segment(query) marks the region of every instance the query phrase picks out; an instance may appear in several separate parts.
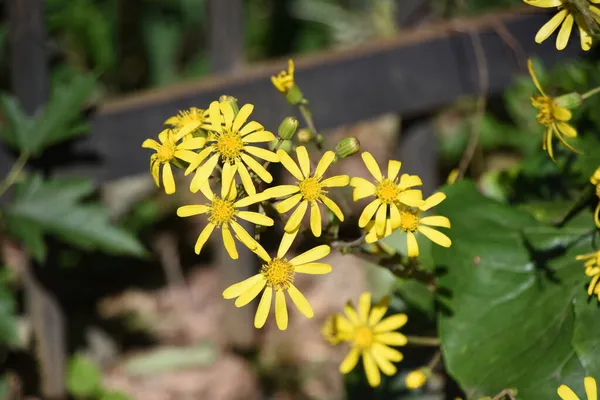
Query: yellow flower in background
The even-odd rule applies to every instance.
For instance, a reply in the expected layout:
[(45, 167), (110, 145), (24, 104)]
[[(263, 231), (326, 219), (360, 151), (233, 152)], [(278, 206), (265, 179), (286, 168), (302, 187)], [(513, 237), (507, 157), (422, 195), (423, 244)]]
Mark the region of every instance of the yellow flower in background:
[(322, 157), (312, 175), (309, 154), (304, 146), (298, 146), (296, 150), (299, 166), (294, 161), (288, 153), (280, 149), (277, 154), (281, 163), (297, 181), (294, 185), (282, 185), (267, 189), (263, 193), (276, 198), (291, 196), (275, 206), (279, 213), (285, 213), (298, 205), (288, 220), (284, 228), (287, 233), (292, 233), (298, 230), (310, 203), (310, 227), (314, 236), (319, 237), (322, 231), (322, 221), (319, 203), (322, 203), (333, 212), (340, 221), (344, 221), (343, 213), (337, 204), (327, 196), (327, 189), (333, 187), (342, 187), (348, 185), (350, 179), (346, 174), (323, 179), (324, 174), (335, 158), (335, 152), (327, 151)]
[(382, 319), (387, 311), (389, 298), (385, 297), (371, 309), (371, 294), (367, 292), (360, 294), (358, 308), (355, 310), (350, 301), (344, 308), (344, 316), (340, 316), (337, 322), (339, 330), (351, 345), (351, 350), (340, 365), (340, 372), (346, 374), (353, 370), (362, 355), (363, 364), (369, 384), (373, 387), (379, 386), (381, 382), (380, 370), (386, 375), (391, 376), (395, 374), (397, 369), (391, 362), (400, 362), (403, 358), (402, 353), (388, 346), (404, 346), (407, 342), (407, 338), (402, 334), (394, 331), (405, 325), (408, 317), (404, 314), (398, 314)]
[[(524, 2), (535, 7), (546, 8), (558, 7), (558, 13), (553, 16), (547, 23), (540, 28), (535, 37), (536, 43), (542, 43), (560, 27), (556, 42), (556, 48), (562, 51), (567, 45), (575, 22), (579, 31), (581, 48), (585, 51), (591, 49), (592, 40), (590, 23), (598, 23), (600, 20), (600, 9), (583, 0), (584, 7), (588, 7), (588, 10), (580, 10), (577, 4), (572, 0), (524, 0)], [(600, 3), (598, 0), (589, 0), (593, 3)], [(588, 21), (589, 17), (596, 21)]]
[(374, 157), (369, 152), (363, 152), (361, 156), (367, 168), (375, 179), (374, 184), (365, 178), (353, 177), (349, 184), (354, 187), (353, 196), (355, 201), (371, 196), (375, 196), (374, 200), (365, 207), (359, 219), (359, 227), (364, 228), (375, 216), (375, 225), (378, 235), (385, 234), (386, 219), (389, 215), (393, 229), (400, 225), (400, 211), (397, 203), (415, 207), (423, 204), (421, 190), (409, 189), (422, 184), (421, 179), (415, 175), (404, 174), (397, 180), (401, 166), (401, 161), (389, 160), (388, 165), (387, 177), (384, 177)]
[(339, 318), (344, 318), (338, 313), (334, 313), (326, 317), (321, 329), (321, 333), (326, 340), (332, 345), (336, 345), (340, 343), (351, 339), (350, 335), (346, 332), (340, 330), (340, 324), (342, 323)]
[(191, 124), (185, 129), (180, 131), (182, 135), (176, 134), (170, 129), (165, 129), (158, 134), (159, 143), (153, 139), (147, 139), (142, 143), (142, 147), (152, 149), (157, 152), (150, 157), (150, 171), (156, 185), (160, 187), (160, 166), (162, 165), (162, 181), (166, 194), (173, 194), (176, 190), (176, 186), (171, 165), (176, 159), (180, 159), (189, 163), (193, 161), (198, 154), (192, 150), (201, 149), (205, 144), (205, 138), (189, 138), (178, 143), (181, 137), (189, 134), (192, 130), (197, 128), (198, 124)]
[(209, 202), (201, 205), (190, 205), (179, 207), (176, 214), (180, 217), (187, 217), (197, 215), (207, 214), (209, 222), (201, 232), (195, 245), (195, 251), (198, 255), (215, 229), (220, 229), (225, 248), (232, 259), (238, 259), (238, 254), (233, 235), (248, 248), (262, 257), (267, 257), (266, 252), (250, 234), (237, 222), (237, 218), (262, 226), (271, 226), (275, 223), (271, 218), (256, 212), (238, 210), (242, 208), (266, 200), (267, 197), (263, 194), (250, 195), (236, 201), (237, 193), (235, 185), (231, 184), (228, 191), (222, 187), (221, 197), (214, 194), (208, 183), (200, 189)]
[(411, 371), (406, 377), (405, 380), (405, 384), (407, 388), (413, 390), (422, 387), (427, 381), (428, 377), (426, 373), (421, 369)]
[(599, 302), (600, 300), (600, 287), (599, 283), (600, 279), (600, 251), (595, 251), (597, 252), (580, 255), (576, 257), (576, 260), (585, 260), (584, 266), (585, 268), (585, 274), (589, 277), (591, 277), (591, 280), (588, 286), (588, 295), (590, 296), (594, 294), (597, 295)]
[(594, 221), (597, 227), (600, 228), (600, 167), (596, 169), (596, 170), (590, 179), (590, 182), (596, 187), (595, 190), (596, 196), (598, 197), (599, 201), (598, 205), (596, 207), (594, 214)]
[(235, 117), (231, 103), (226, 101), (219, 102), (213, 101), (209, 107), (210, 124), (201, 125), (203, 128), (213, 133), (208, 139), (206, 148), (199, 153), (186, 171), (186, 175), (196, 170), (196, 174), (192, 180), (190, 190), (195, 193), (203, 187), (221, 160), (223, 164), (222, 175), (222, 186), (229, 187), (234, 180), (236, 172), (240, 177), (245, 190), (248, 194), (256, 194), (256, 190), (247, 166), (262, 180), (269, 183), (273, 180), (272, 175), (258, 162), (252, 156), (271, 162), (279, 162), (278, 156), (273, 152), (251, 144), (270, 142), (276, 138), (271, 132), (265, 131), (263, 126), (255, 121), (246, 122), (253, 110), (253, 105), (249, 104), (244, 105)]
[(567, 143), (563, 135), (569, 138), (574, 138), (578, 135), (576, 129), (567, 123), (572, 117), (572, 113), (567, 108), (559, 106), (552, 97), (549, 97), (543, 90), (535, 74), (532, 61), (528, 59), (528, 67), (530, 75), (536, 87), (542, 96), (532, 96), (531, 100), (534, 107), (538, 109), (537, 122), (545, 127), (545, 131), (542, 144), (543, 150), (547, 151), (553, 161), (554, 161), (552, 142), (553, 135), (557, 137), (562, 144), (570, 150), (577, 153), (582, 153)]
[(271, 76), (272, 83), (278, 91), (284, 94), (288, 92), (293, 88), (295, 84), (294, 77), (294, 64), (292, 59), (288, 59), (288, 71), (282, 71), (276, 76)]
[[(597, 391), (597, 387), (596, 380), (592, 377), (585, 377), (584, 382), (587, 400), (598, 400)], [(558, 388), (557, 392), (562, 400), (580, 400), (580, 398), (567, 386), (563, 384)]]
[(184, 128), (189, 124), (193, 124), (198, 126), (194, 129), (194, 131), (200, 127), (200, 126), (208, 121), (208, 111), (194, 107), (192, 107), (187, 110), (182, 110), (176, 115), (171, 117), (164, 122), (165, 125), (170, 125), (174, 131), (177, 131)]
[(289, 260), (285, 257), (291, 243), (282, 241), (275, 258), (271, 258), (264, 250), (256, 253), (267, 263), (262, 265), (259, 273), (241, 282), (235, 284), (226, 289), (223, 293), (224, 299), (231, 299), (236, 298), (235, 303), (236, 307), (241, 307), (249, 303), (263, 291), (255, 316), (254, 324), (257, 329), (263, 327), (267, 319), (271, 306), (273, 295), (275, 295), (275, 316), (277, 325), (280, 330), (286, 330), (288, 325), (288, 314), (285, 293), (286, 291), (293, 302), (301, 313), (310, 319), (315, 315), (310, 304), (301, 292), (294, 285), (295, 273), (316, 274), (325, 274), (331, 272), (331, 268), (329, 264), (314, 262), (330, 254), (330, 247), (326, 245), (320, 245)]

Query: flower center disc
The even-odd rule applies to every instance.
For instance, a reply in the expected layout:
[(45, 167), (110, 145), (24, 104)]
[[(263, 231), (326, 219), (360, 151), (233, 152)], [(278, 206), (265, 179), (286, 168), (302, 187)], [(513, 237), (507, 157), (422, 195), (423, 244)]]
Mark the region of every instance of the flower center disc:
[(539, 123), (546, 126), (551, 125), (555, 119), (553, 115), (553, 100), (550, 98), (542, 96), (532, 96), (532, 105), (539, 110), (536, 118)]
[(218, 153), (221, 155), (225, 162), (231, 163), (237, 159), (238, 159), (244, 146), (242, 139), (238, 132), (224, 132), (217, 137), (215, 146)]
[(209, 218), (210, 222), (218, 226), (223, 225), (221, 224), (229, 222), (234, 218), (235, 210), (231, 201), (215, 198), (212, 203), (211, 214)]
[(419, 223), (419, 217), (414, 212), (408, 211), (402, 211), (401, 214), (400, 226), (402, 230), (407, 231), (413, 232), (417, 230)]
[(261, 267), (261, 272), (265, 278), (268, 286), (276, 290), (285, 290), (293, 283), (295, 274), (293, 265), (289, 263), (286, 259), (273, 258), (269, 263), (265, 264)]
[(166, 163), (170, 161), (175, 157), (175, 153), (176, 145), (174, 141), (169, 138), (165, 143), (161, 145), (157, 152), (157, 156), (158, 160), (162, 163)]
[(321, 188), (321, 184), (314, 178), (310, 177), (305, 179), (299, 183), (299, 188), (301, 193), (304, 198), (309, 201), (313, 201), (318, 199), (322, 192)]
[(355, 333), (354, 341), (357, 347), (361, 349), (366, 349), (371, 347), (373, 343), (373, 335), (371, 329), (365, 326), (358, 328)]
[(382, 202), (386, 204), (390, 204), (394, 202), (400, 192), (400, 190), (396, 184), (391, 180), (386, 178), (377, 185), (376, 190), (376, 195)]

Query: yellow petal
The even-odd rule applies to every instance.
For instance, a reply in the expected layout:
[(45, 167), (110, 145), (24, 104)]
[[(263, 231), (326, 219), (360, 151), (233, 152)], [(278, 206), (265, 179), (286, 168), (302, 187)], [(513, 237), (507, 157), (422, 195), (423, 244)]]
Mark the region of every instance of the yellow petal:
[(275, 311), (276, 321), (277, 325), (280, 330), (286, 330), (288, 325), (288, 316), (285, 296), (282, 290), (276, 290), (275, 295)]
[(299, 227), (303, 219), (308, 207), (308, 201), (304, 200), (298, 206), (294, 211), (288, 220), (283, 229), (287, 232), (291, 232), (296, 231)]
[(382, 353), (372, 349), (371, 354), (379, 369), (385, 374), (390, 376), (394, 375), (397, 371), (396, 367), (386, 358), (384, 357)]
[(557, 122), (556, 125), (561, 134), (569, 138), (573, 138), (577, 136), (577, 132), (575, 128), (568, 124), (563, 122)]
[(388, 165), (388, 176), (387, 174), (388, 179), (393, 180), (391, 181), (395, 180), (400, 171), (402, 163), (400, 161), (394, 160), (389, 160)]
[(298, 204), (302, 199), (302, 194), (299, 193), (277, 204), (275, 207), (278, 212), (283, 214), (284, 213), (288, 211)]
[(298, 162), (304, 178), (308, 178), (310, 175), (310, 161), (307, 150), (304, 146), (300, 146), (296, 148), (297, 158), (298, 156)]
[(376, 161), (372, 155), (368, 152), (362, 152), (361, 156), (367, 168), (372, 175), (377, 181), (381, 181), (383, 178), (382, 174), (378, 165)]
[(254, 326), (259, 329), (263, 327), (265, 323), (269, 313), (270, 307), (272, 300), (272, 295), (273, 291), (271, 287), (266, 287), (264, 291), (257, 309), (255, 316), (254, 322)]
[(227, 252), (232, 259), (238, 259), (239, 257), (236, 247), (234, 239), (229, 228), (226, 224), (223, 224), (221, 228), (222, 232), (222, 238)]
[(431, 226), (450, 228), (451, 227), (449, 219), (447, 217), (439, 216), (428, 216), (430, 217), (425, 217), (420, 219), (420, 223), (423, 224)]
[(446, 196), (443, 192), (439, 192), (430, 196), (425, 200), (425, 204), (419, 207), (422, 211), (426, 211), (435, 206), (439, 204), (444, 200), (445, 200)]
[(215, 227), (215, 225), (209, 222), (201, 232), (196, 242), (195, 247), (195, 253), (199, 255), (202, 249), (202, 248), (210, 236)]
[(289, 232), (284, 232), (284, 234), (280, 243), (277, 254), (277, 258), (283, 258), (291, 246), (299, 231), (300, 230), (296, 230), (296, 231), (288, 233)]
[(356, 365), (358, 361), (360, 354), (359, 350), (356, 348), (352, 348), (340, 365), (339, 369), (342, 374), (348, 374)]
[(186, 176), (195, 171), (200, 165), (214, 150), (212, 146), (211, 146), (204, 149), (199, 153), (197, 155), (187, 168), (185, 172), (185, 176)]
[(241, 307), (251, 302), (263, 289), (266, 285), (266, 279), (261, 279), (263, 280), (258, 280), (255, 284), (248, 289), (239, 296), (234, 303), (236, 307)]
[(578, 24), (578, 28), (580, 36), (580, 42), (581, 48), (585, 51), (586, 51), (590, 50), (592, 43), (592, 38), (590, 34), (584, 29), (579, 25)]
[(572, 14), (569, 14), (565, 19), (558, 34), (556, 42), (556, 46), (557, 50), (563, 50), (566, 46), (570, 37), (572, 29), (574, 22), (574, 18)]
[(582, 152), (572, 146), (564, 139), (560, 129), (558, 125), (564, 125), (570, 128), (574, 129), (567, 124), (565, 123), (559, 122), (555, 124), (553, 128), (556, 136), (562, 144), (570, 150), (579, 154), (582, 154)]
[(244, 150), (248, 153), (257, 157), (264, 160), (271, 162), (279, 162), (279, 156), (275, 153), (269, 150), (262, 148), (254, 146), (244, 146)]
[(403, 354), (397, 350), (387, 346), (380, 343), (375, 342), (372, 347), (372, 352), (377, 352), (383, 357), (389, 360), (396, 362), (400, 362), (403, 358)]
[(225, 299), (230, 299), (238, 297), (244, 292), (248, 290), (256, 284), (257, 282), (265, 279), (262, 274), (257, 274), (241, 282), (239, 282), (228, 287), (222, 294)]
[[(191, 121), (176, 132), (175, 139), (177, 141), (193, 132), (198, 129), (201, 125), (200, 121)], [(185, 142), (189, 142), (185, 148), (192, 149), (197, 148), (201, 148), (204, 146), (206, 139), (200, 137), (196, 138), (192, 138), (186, 139), (181, 145), (185, 144)], [(195, 147), (188, 147), (193, 146)]]
[(234, 176), (237, 171), (238, 165), (236, 164), (230, 164), (226, 162), (223, 167), (221, 178), (221, 197), (226, 198), (231, 188), (232, 184), (234, 184)]
[(168, 162), (163, 165), (162, 174), (162, 179), (166, 194), (171, 194), (175, 193), (176, 189), (175, 183), (171, 166)]
[(398, 196), (398, 201), (403, 204), (407, 205), (411, 207), (421, 207), (424, 203), (421, 190), (413, 189), (409, 190), (405, 190), (401, 192)]
[(300, 170), (294, 160), (290, 157), (288, 153), (281, 149), (277, 150), (277, 154), (281, 163), (297, 180), (302, 181), (304, 178)]
[(251, 195), (250, 195), (239, 200), (234, 203), (233, 205), (235, 208), (239, 208), (248, 206), (257, 203), (267, 200), (269, 197), (265, 192), (257, 194)]
[(387, 311), (389, 305), (390, 297), (385, 295), (376, 305), (374, 305), (370, 313), (368, 321), (368, 326), (372, 327), (376, 325), (383, 317)]
[[(545, 40), (558, 28), (565, 18), (567, 16), (568, 12), (565, 8), (555, 15), (545, 24), (540, 28), (535, 37), (535, 43), (541, 43)], [(543, 94), (541, 90), (539, 91)]]
[[(376, 186), (370, 182), (364, 180), (364, 182), (361, 182), (360, 186), (355, 186), (353, 193), (353, 200), (356, 201), (360, 200), (369, 196), (374, 196), (376, 193)], [(361, 178), (352, 178), (351, 183), (357, 179), (363, 179)]]
[(379, 199), (375, 199), (365, 207), (359, 218), (358, 226), (363, 229), (373, 217), (382, 203)]
[(402, 190), (413, 187), (422, 185), (422, 182), (420, 177), (416, 175), (403, 174), (400, 179), (399, 186)]
[(545, 131), (544, 136), (543, 147), (548, 153), (553, 162), (554, 161), (555, 161), (553, 153), (552, 140), (553, 136), (552, 133), (554, 128), (551, 127)]
[(376, 333), (375, 340), (386, 345), (395, 346), (403, 346), (407, 344), (407, 338), (403, 334), (396, 332), (387, 332), (383, 333), (377, 334)]
[(300, 190), (298, 186), (296, 185), (279, 185), (265, 190), (264, 193), (268, 193), (268, 195), (272, 198), (284, 197), (298, 192)]
[(418, 230), (432, 241), (437, 244), (443, 247), (451, 247), (451, 241), (449, 237), (444, 234), (434, 229), (430, 228), (426, 226), (418, 226)]
[(322, 187), (342, 187), (347, 186), (350, 180), (349, 176), (345, 175), (339, 175), (337, 176), (331, 177), (326, 179), (321, 182)]
[(563, 384), (563, 385), (559, 386), (558, 390), (557, 391), (558, 394), (562, 400), (580, 400), (578, 396), (567, 386)]
[(186, 217), (207, 213), (210, 209), (210, 207), (206, 205), (190, 205), (186, 206), (182, 206), (177, 209), (177, 215), (180, 217)]
[(267, 262), (271, 261), (271, 259), (267, 252), (244, 228), (235, 221), (231, 221), (230, 224), (235, 233), (237, 238), (247, 247), (256, 254), (262, 259)]
[(288, 288), (288, 293), (290, 297), (300, 312), (308, 318), (313, 318), (314, 312), (309, 302), (299, 290), (292, 284)]
[(244, 211), (239, 211), (237, 214), (238, 217), (245, 220), (257, 225), (272, 226), (274, 223), (273, 219), (265, 215), (256, 212)]
[(394, 230), (398, 228), (401, 224), (401, 215), (399, 210), (396, 204), (391, 204), (390, 207), (390, 217), (388, 222), (387, 223), (391, 226), (386, 230)]
[(159, 181), (160, 175), (160, 162), (156, 161), (151, 158), (150, 167), (152, 176), (156, 186), (160, 188), (160, 179)]
[(197, 155), (194, 151), (177, 149), (174, 154), (175, 157), (185, 161), (189, 163), (193, 163), (196, 159)]
[(164, 143), (168, 141), (168, 140), (171, 135), (172, 130), (170, 129), (165, 129), (161, 131), (158, 136), (160, 143), (164, 144)]
[(324, 203), (326, 207), (330, 209), (340, 221), (344, 222), (344, 216), (341, 210), (337, 204), (326, 196), (320, 196), (320, 200)]
[[(221, 113), (223, 114), (224, 121), (227, 128), (232, 128), (234, 116), (234, 112), (231, 104), (227, 102), (223, 101), (219, 103), (219, 105)], [(231, 130), (235, 131), (234, 129)]]
[(210, 176), (213, 172), (218, 162), (219, 158), (219, 154), (215, 154), (207, 161), (200, 167), (196, 171), (196, 173), (190, 184), (190, 191), (195, 194), (208, 180)]
[(332, 269), (331, 265), (323, 263), (309, 263), (305, 264), (297, 265), (293, 268), (296, 273), (315, 274), (324, 274), (331, 273)]
[(561, 0), (524, 0), (524, 2), (528, 4), (536, 7), (549, 8), (557, 7), (563, 4)]
[(252, 112), (254, 107), (252, 104), (245, 104), (239, 111), (236, 117), (232, 127), (232, 131), (239, 131), (242, 126), (245, 123)]
[(331, 164), (335, 158), (335, 153), (332, 151), (327, 151), (322, 157), (318, 164), (316, 168), (313, 176), (318, 179), (322, 177)]
[(155, 150), (159, 150), (161, 146), (158, 142), (152, 139), (147, 139), (142, 143), (142, 147), (145, 148), (147, 148)]
[(266, 131), (260, 130), (262, 131), (257, 131), (244, 137), (243, 138), (243, 142), (246, 143), (251, 143), (270, 142), (276, 139), (273, 133)]
[(386, 220), (388, 204), (382, 204), (377, 211), (375, 218), (375, 225), (377, 233), (379, 236), (383, 236), (385, 232)]
[(378, 324), (373, 329), (374, 333), (380, 333), (393, 331), (405, 325), (408, 319), (406, 314), (396, 314), (391, 316), (384, 319)]
[(245, 191), (250, 195), (252, 195), (256, 194), (256, 189), (254, 185), (254, 183), (246, 167), (242, 164), (241, 163), (238, 167), (238, 173), (242, 181), (243, 186)]
[(211, 189), (210, 184), (210, 182), (208, 182), (200, 188), (201, 193), (209, 200), (212, 201), (214, 200), (215, 196)]
[(269, 183), (273, 181), (272, 175), (261, 165), (255, 160), (251, 157), (245, 154), (241, 154), (241, 157), (244, 162), (249, 167), (257, 174), (262, 181)]
[(365, 292), (360, 295), (358, 305), (358, 313), (359, 319), (362, 324), (367, 324), (368, 320), (369, 313), (371, 306), (371, 295), (369, 292)]
[(220, 132), (222, 131), (221, 124), (221, 115), (220, 111), (219, 102), (217, 101), (212, 101), (209, 107), (210, 125), (210, 129), (216, 132)]
[(367, 378), (370, 386), (375, 387), (379, 386), (381, 382), (381, 378), (379, 370), (371, 354), (367, 352), (363, 352), (362, 356), (363, 358), (363, 364)]
[(356, 327), (356, 326), (360, 326), (360, 321), (351, 301), (347, 301), (344, 307), (344, 313), (352, 325)]
[(563, 107), (557, 106), (555, 105), (553, 108), (553, 115), (556, 120), (563, 121), (567, 121), (571, 119), (572, 115), (572, 113), (567, 109)]
[[(537, 78), (537, 76), (534, 69), (533, 62), (530, 58), (527, 61), (528, 70), (531, 78), (534, 84), (540, 93), (545, 96), (545, 93)], [(537, 42), (540, 43), (542, 42)]]
[(321, 223), (322, 225), (322, 219), (319, 206), (317, 201), (311, 202), (310, 219), (310, 224), (312, 233), (316, 237), (320, 237), (322, 228)]
[(597, 400), (597, 387), (595, 379), (592, 377), (586, 377), (584, 380), (584, 384), (588, 400)]
[(264, 127), (259, 123), (255, 121), (250, 121), (249, 123), (245, 125), (242, 129), (239, 130), (240, 135), (244, 137), (244, 136), (249, 134), (253, 132), (260, 131), (264, 130)]
[(320, 245), (297, 256), (288, 261), (293, 265), (298, 265), (310, 263), (325, 257), (330, 253), (330, 247), (327, 245)]

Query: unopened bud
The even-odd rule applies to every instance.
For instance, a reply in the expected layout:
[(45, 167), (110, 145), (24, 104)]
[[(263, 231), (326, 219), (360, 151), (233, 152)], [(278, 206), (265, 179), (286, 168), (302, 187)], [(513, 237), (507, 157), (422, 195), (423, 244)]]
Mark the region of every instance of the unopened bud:
[(300, 89), (295, 83), (285, 94), (286, 99), (291, 105), (296, 106), (301, 104), (305, 102), (303, 94)]
[(282, 122), (279, 127), (278, 133), (280, 138), (287, 140), (290, 140), (295, 134), (299, 124), (298, 120), (294, 117), (286, 117)]
[(422, 387), (426, 382), (431, 372), (426, 368), (422, 368), (420, 369), (411, 371), (406, 377), (405, 380), (406, 387), (409, 389), (416, 389)]
[(299, 142), (302, 143), (309, 143), (314, 137), (312, 130), (305, 128), (299, 130), (297, 137)]
[(226, 95), (222, 95), (219, 99), (220, 102), (226, 102), (230, 104), (232, 108), (234, 116), (234, 117), (238, 115), (239, 109), (237, 99), (231, 96)]
[(596, 169), (596, 170), (590, 179), (590, 182), (594, 185), (598, 185), (600, 182), (600, 167)]
[(583, 103), (583, 99), (581, 95), (577, 92), (573, 92), (554, 98), (554, 103), (559, 106), (564, 108), (571, 109), (575, 108), (579, 106)]
[(348, 137), (343, 139), (338, 142), (335, 149), (336, 153), (339, 158), (345, 158), (353, 155), (357, 153), (360, 149), (360, 144), (358, 140), (354, 137)]

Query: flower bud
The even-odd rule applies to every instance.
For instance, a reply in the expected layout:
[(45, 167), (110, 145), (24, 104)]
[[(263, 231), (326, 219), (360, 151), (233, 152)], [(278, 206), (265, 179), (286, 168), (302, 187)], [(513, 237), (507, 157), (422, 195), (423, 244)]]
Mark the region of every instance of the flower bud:
[(416, 389), (422, 387), (426, 382), (430, 373), (425, 367), (420, 369), (411, 371), (405, 378), (405, 384), (408, 389)]
[(343, 139), (338, 142), (335, 149), (336, 153), (339, 158), (345, 158), (353, 155), (357, 153), (360, 149), (360, 144), (358, 140), (354, 137), (348, 137)]
[(573, 92), (554, 98), (554, 103), (559, 106), (564, 108), (571, 109), (575, 108), (579, 106), (583, 103), (583, 99), (581, 95), (577, 92)]
[(313, 131), (307, 128), (303, 128), (299, 130), (297, 137), (299, 142), (302, 143), (309, 143), (314, 137)]
[(294, 117), (286, 117), (282, 122), (279, 127), (278, 133), (280, 138), (287, 140), (290, 140), (295, 134), (299, 124), (298, 120)]
[(234, 117), (238, 115), (239, 109), (237, 99), (231, 96), (226, 95), (223, 95), (219, 97), (219, 102), (226, 102), (230, 104), (232, 108), (234, 116)]
[(600, 167), (596, 169), (596, 170), (590, 179), (590, 182), (594, 185), (598, 185), (600, 182)]
[(290, 105), (296, 106), (304, 103), (305, 102), (303, 94), (300, 89), (295, 83), (285, 94), (286, 99)]

